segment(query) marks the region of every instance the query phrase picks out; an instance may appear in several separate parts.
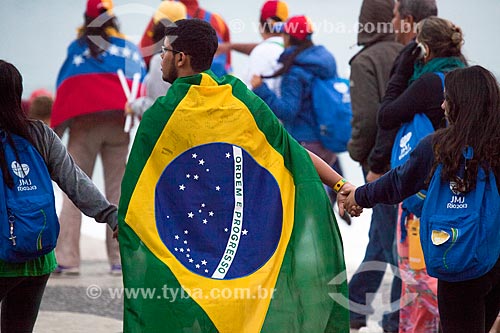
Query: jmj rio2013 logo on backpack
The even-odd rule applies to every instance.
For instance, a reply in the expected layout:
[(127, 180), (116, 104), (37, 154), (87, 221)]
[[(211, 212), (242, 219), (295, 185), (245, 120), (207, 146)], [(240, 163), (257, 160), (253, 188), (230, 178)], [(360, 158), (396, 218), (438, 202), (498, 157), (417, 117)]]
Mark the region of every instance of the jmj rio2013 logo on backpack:
[(462, 192), (458, 189), (458, 185), (459, 184), (454, 181), (450, 181), (450, 183), (449, 187), (451, 191), (453, 194), (450, 201), (447, 205), (448, 210), (449, 209), (466, 209), (468, 205), (465, 201), (465, 197)]
[(11, 167), (14, 174), (18, 177), (19, 177), (19, 182), (17, 188), (18, 192), (25, 191), (32, 191), (37, 189), (37, 186), (32, 184), (32, 183), (31, 179), (27, 178), (28, 175), (30, 171), (30, 167), (26, 164), (21, 164), (16, 161), (11, 162)]

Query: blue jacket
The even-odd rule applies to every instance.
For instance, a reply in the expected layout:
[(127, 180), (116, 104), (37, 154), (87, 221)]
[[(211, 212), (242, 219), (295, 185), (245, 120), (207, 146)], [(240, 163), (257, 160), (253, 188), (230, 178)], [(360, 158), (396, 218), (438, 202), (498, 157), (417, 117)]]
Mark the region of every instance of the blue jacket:
[[(316, 123), (312, 107), (311, 86), (313, 76), (318, 76), (324, 79), (332, 78), (337, 76), (336, 62), (333, 56), (327, 49), (322, 46), (313, 46), (306, 49), (297, 55), (292, 66), (288, 72), (282, 75), (281, 88), (281, 96), (279, 97), (264, 83), (253, 91), (266, 102), (274, 113), (282, 122), (287, 131), (299, 142), (306, 142), (319, 141), (319, 137), (316, 131)], [(280, 57), (279, 62), (282, 62), (294, 52), (295, 45), (286, 49)]]

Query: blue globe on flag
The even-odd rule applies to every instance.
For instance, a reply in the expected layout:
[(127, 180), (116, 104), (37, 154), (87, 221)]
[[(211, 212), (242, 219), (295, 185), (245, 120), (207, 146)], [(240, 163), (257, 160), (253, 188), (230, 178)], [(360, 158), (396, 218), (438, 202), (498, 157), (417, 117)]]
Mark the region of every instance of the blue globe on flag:
[(156, 224), (161, 240), (178, 261), (191, 271), (202, 276), (217, 279), (233, 279), (250, 275), (264, 265), (275, 252), (281, 235), (283, 210), (279, 186), (272, 174), (256, 162), (251, 155), (240, 147), (225, 143), (211, 143), (189, 149), (172, 161), (164, 170), (155, 189), (155, 208)]

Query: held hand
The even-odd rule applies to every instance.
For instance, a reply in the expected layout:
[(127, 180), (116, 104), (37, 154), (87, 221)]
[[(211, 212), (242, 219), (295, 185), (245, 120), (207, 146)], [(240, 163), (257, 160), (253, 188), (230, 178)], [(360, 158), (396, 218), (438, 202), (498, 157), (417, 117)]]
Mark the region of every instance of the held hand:
[(117, 226), (113, 231), (112, 238), (117, 240), (118, 242), (118, 237), (119, 227)]
[(344, 207), (348, 212), (351, 216), (358, 217), (362, 213), (363, 209), (363, 208), (356, 203), (355, 198), (355, 193), (355, 189), (351, 191), (350, 192), (345, 200), (344, 205)]
[(133, 115), (134, 113), (134, 112), (129, 103), (127, 102), (125, 105), (124, 109), (125, 115), (130, 115), (128, 114)]
[(343, 216), (345, 212), (345, 208), (344, 203), (347, 198), (347, 197), (351, 191), (355, 190), (355, 186), (348, 182), (342, 186), (340, 191), (337, 194), (337, 203), (339, 210), (339, 216)]
[(262, 85), (263, 81), (261, 77), (258, 75), (253, 75), (252, 79), (251, 79), (250, 83), (253, 89), (257, 88)]
[(366, 181), (368, 182), (372, 182), (376, 180), (382, 176), (383, 174), (374, 173), (373, 171), (369, 171), (366, 177)]

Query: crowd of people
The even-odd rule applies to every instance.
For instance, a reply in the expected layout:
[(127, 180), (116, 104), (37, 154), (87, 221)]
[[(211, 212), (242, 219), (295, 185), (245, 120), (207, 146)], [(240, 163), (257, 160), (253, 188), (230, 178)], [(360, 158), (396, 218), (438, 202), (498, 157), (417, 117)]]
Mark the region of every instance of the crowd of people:
[[(374, 310), (371, 303), (382, 282), (387, 265), (393, 270), (390, 295), (391, 307), (379, 323), (383, 331), (407, 333), (500, 332), (500, 252), (488, 253), (494, 264), (479, 277), (452, 280), (436, 277), (427, 267), (419, 231), (426, 229), (425, 208), (416, 211), (401, 202), (430, 188), (434, 173), (442, 168), (442, 179), (458, 186), (451, 191), (474, 192), (479, 168), (494, 178), (492, 192), (500, 187), (500, 93), (498, 81), (488, 69), (470, 65), (462, 52), (465, 37), (459, 25), (438, 16), (436, 0), (363, 0), (358, 24), (392, 24), (394, 31), (358, 31), (359, 51), (350, 59), (351, 74), (352, 136), (346, 148), (352, 159), (360, 163), (366, 184), (357, 188), (343, 177), (336, 153), (325, 147), (319, 137), (311, 80), (339, 78), (333, 50), (314, 43), (314, 28), (307, 15), (288, 15), (293, 11), (284, 0), (265, 0), (257, 14), (262, 41), (253, 43), (231, 42), (229, 29), (221, 16), (200, 7), (197, 0), (161, 1), (137, 46), (121, 33), (111, 0), (87, 0), (82, 23), (57, 77), (55, 94), (40, 88), (22, 102), (22, 77), (15, 65), (0, 59), (0, 137), (3, 145), (14, 144), (10, 136), (20, 136), (32, 144), (43, 158), (51, 178), (65, 193), (59, 218), (60, 232), (56, 249), (35, 259), (17, 264), (0, 259), (1, 331), (32, 332), (49, 275), (80, 275), (80, 227), (83, 213), (109, 225), (105, 233), (110, 275), (123, 276), (125, 288), (175, 285), (190, 291), (246, 287), (254, 297), (263, 285), (276, 293), (245, 301), (192, 296), (179, 301), (125, 299), (124, 332), (159, 331), (167, 325), (174, 330), (234, 332), (238, 331), (341, 332), (363, 329)], [(339, 216), (347, 222), (372, 207), (368, 244), (362, 263), (349, 281), (328, 286), (345, 268), (341, 237), (332, 206), (337, 200)], [(398, 130), (423, 114), (433, 130), (413, 148), (403, 165), (390, 164)], [(247, 75), (240, 79), (232, 76), (231, 50), (249, 54)], [(14, 167), (7, 164), (5, 149), (0, 146), (0, 170), (4, 186), (12, 188)], [(105, 194), (101, 193), (91, 180), (97, 156), (103, 163)], [(134, 139), (126, 128), (130, 118), (141, 121)], [(0, 213), (10, 216), (9, 203), (1, 202)], [(67, 130), (69, 139), (66, 146), (59, 140)], [(348, 304), (340, 302), (331, 294), (344, 296)], [(490, 213), (500, 222), (499, 208)], [(131, 138), (134, 142), (130, 155), (128, 149)]]

